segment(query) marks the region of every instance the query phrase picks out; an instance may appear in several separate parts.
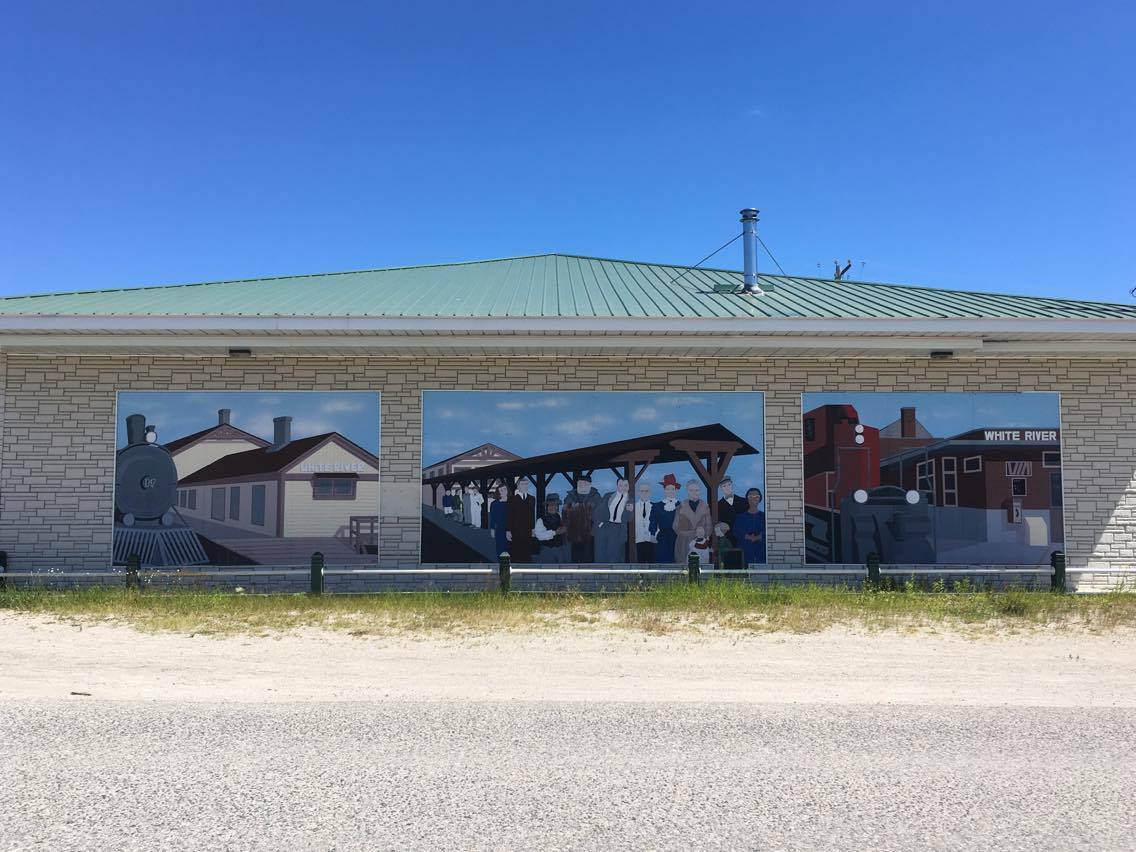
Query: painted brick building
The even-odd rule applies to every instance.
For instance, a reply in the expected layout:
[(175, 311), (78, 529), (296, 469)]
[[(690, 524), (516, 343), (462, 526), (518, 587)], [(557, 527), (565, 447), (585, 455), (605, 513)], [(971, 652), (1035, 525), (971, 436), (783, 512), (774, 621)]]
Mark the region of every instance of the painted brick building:
[(387, 567), (418, 565), (422, 498), (421, 403), (423, 390), (761, 390), (764, 394), (769, 562), (796, 566), (804, 563), (804, 489), (801, 393), (818, 391), (1051, 391), (1060, 393), (1064, 540), (1073, 583), (1110, 585), (1136, 564), (1136, 306), (762, 275), (760, 293), (743, 292), (743, 274), (557, 255), (487, 262), (155, 288), (0, 299), (0, 544), (14, 568), (100, 567), (109, 564), (113, 513), (116, 392), (132, 390), (376, 390), (381, 392), (380, 560)]

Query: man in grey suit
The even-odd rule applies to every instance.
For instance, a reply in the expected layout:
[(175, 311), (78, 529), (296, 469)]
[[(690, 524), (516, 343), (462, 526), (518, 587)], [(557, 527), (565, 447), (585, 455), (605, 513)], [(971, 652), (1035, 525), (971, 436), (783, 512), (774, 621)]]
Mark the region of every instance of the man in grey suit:
[(593, 524), (595, 544), (595, 562), (600, 563), (609, 563), (622, 564), (628, 562), (628, 528), (633, 519), (633, 503), (629, 494), (629, 485), (626, 479), (617, 479), (616, 490), (605, 495), (602, 502), (593, 516)]

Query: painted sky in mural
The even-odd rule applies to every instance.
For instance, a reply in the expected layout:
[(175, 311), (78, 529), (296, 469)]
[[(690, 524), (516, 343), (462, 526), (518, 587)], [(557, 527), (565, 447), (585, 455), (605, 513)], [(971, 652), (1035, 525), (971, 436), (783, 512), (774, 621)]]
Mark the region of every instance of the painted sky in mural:
[(1052, 393), (835, 393), (805, 393), (802, 398), (803, 418), (806, 560), (819, 563), (862, 562), (875, 551), (886, 564), (1047, 564), (1052, 551), (1064, 547), (1059, 395)]
[[(762, 393), (550, 392), (451, 392), (425, 391), (423, 403), (423, 461), (427, 465), (485, 442), (493, 442), (522, 457), (718, 422), (759, 448), (764, 445)], [(736, 482), (764, 486), (764, 453), (734, 460), (729, 469)], [(597, 471), (594, 485), (605, 493), (614, 487), (614, 474)], [(679, 472), (689, 473), (689, 465), (652, 467), (653, 473)], [(661, 498), (661, 489), (655, 484), (655, 499)]]
[[(751, 486), (764, 490), (764, 458), (763, 395), (758, 392), (618, 392), (426, 391), (423, 396), (423, 454), (425, 478), (550, 453), (584, 450), (603, 444), (688, 429), (724, 430), (746, 449), (730, 459), (727, 472), (740, 496)], [(423, 562), (495, 561), (497, 551), (507, 549), (516, 561), (573, 562), (685, 562), (687, 537), (669, 538), (669, 533), (634, 542), (627, 533), (630, 520), (610, 529), (598, 517), (603, 510), (597, 502), (587, 508), (589, 519), (596, 519), (592, 534), (573, 528), (559, 553), (562, 536), (555, 536), (556, 545), (538, 546), (532, 551), (524, 544), (507, 546), (500, 518), (490, 517), (491, 511), (504, 512), (472, 494), (446, 497), (433, 485), (423, 485)], [(667, 497), (662, 484), (668, 477), (679, 483), (679, 502), (686, 496), (686, 482), (696, 477), (689, 461), (654, 462), (637, 485), (650, 488), (649, 503), (661, 502)], [(608, 463), (592, 464), (594, 499), (617, 493), (617, 477)], [(557, 496), (569, 518), (578, 523), (568, 495), (579, 487), (559, 473), (539, 490)], [(477, 528), (475, 532), (444, 524), (439, 529), (453, 535), (438, 537), (437, 520), (451, 521), (456, 514), (464, 514), (462, 526)], [(698, 515), (707, 535), (697, 541), (711, 548), (718, 546), (712, 523)], [(656, 522), (667, 528), (677, 510), (672, 501)], [(764, 561), (763, 513), (761, 543), (760, 561)], [(633, 504), (641, 495), (632, 493), (627, 502)], [(712, 440), (708, 433), (699, 433), (702, 440)], [(600, 540), (610, 536), (610, 547)]]
[(232, 424), (267, 440), (273, 438), (273, 418), (284, 411), (293, 417), (292, 430), (296, 437), (337, 431), (375, 456), (379, 453), (379, 394), (372, 392), (257, 392), (253, 391), (197, 392), (120, 392), (118, 396), (119, 415), (116, 447), (124, 447), (126, 439), (124, 417), (144, 405), (149, 423), (156, 426), (159, 441), (164, 443), (215, 425), (218, 409), (230, 409)]
[(203, 565), (287, 565), (307, 563), (314, 551), (323, 552), (328, 565), (374, 564), (378, 556), (379, 394), (372, 392), (125, 392), (118, 394), (113, 559), (119, 565), (136, 556), (143, 566), (161, 567)]

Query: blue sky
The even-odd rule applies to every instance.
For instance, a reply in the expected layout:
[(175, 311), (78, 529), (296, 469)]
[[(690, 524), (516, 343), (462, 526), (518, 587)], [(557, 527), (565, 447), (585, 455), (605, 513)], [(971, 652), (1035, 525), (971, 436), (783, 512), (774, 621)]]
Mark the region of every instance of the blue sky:
[[(1136, 7), (1124, 2), (872, 3), (430, 3), (106, 2), (96, 4), (8, 3), (0, 33), (0, 294), (296, 274), (558, 251), (691, 264), (736, 233), (739, 207), (761, 207), (763, 236), (788, 272), (830, 275), (834, 258), (854, 260), (854, 275), (866, 279), (1127, 301), (1136, 279), (1136, 158), (1131, 156), (1136, 120), (1131, 51), (1136, 38)], [(736, 243), (713, 263), (739, 268)]]
[(158, 392), (119, 392), (118, 397), (117, 420), (117, 448), (126, 445), (125, 417), (134, 413), (146, 414), (148, 425), (156, 426), (159, 443), (164, 443), (218, 424), (217, 409), (230, 408), (232, 425), (271, 441), (273, 436), (273, 417), (292, 416), (292, 437), (297, 438), (337, 431), (373, 454), (379, 455), (380, 439), (379, 412), (380, 394), (375, 392)]
[(889, 392), (847, 393), (803, 393), (803, 412), (827, 404), (851, 404), (857, 409), (861, 422), (880, 429), (898, 419), (900, 407), (915, 406), (917, 419), (934, 437), (949, 437), (972, 429), (990, 427), (1023, 428), (1059, 428), (1059, 394), (1047, 392), (1003, 393), (893, 393)]
[[(521, 456), (530, 456), (719, 422), (760, 451), (758, 455), (741, 456), (733, 460), (728, 471), (739, 488), (756, 485), (764, 490), (763, 394), (759, 392), (710, 392), (704, 393), (624, 392), (426, 391), (423, 395), (423, 459), (427, 466), (488, 441)], [(652, 465), (649, 472), (654, 498), (662, 499), (662, 490), (658, 483), (666, 473), (673, 472), (683, 483), (694, 476), (689, 463)], [(602, 492), (614, 490), (615, 476), (608, 471), (595, 471), (593, 485)], [(564, 478), (557, 478), (549, 488), (563, 496), (568, 486)]]

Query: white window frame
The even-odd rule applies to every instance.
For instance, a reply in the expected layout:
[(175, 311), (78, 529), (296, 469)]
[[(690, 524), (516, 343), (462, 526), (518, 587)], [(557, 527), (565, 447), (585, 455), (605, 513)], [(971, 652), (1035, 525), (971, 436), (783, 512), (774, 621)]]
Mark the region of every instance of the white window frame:
[[(980, 454), (975, 456), (965, 457), (963, 460), (963, 473), (981, 473), (983, 470), (983, 458)], [(970, 462), (977, 462), (976, 466), (971, 467)]]
[[(1011, 497), (1015, 499), (1028, 496), (1028, 477), (1020, 476), (1011, 477)], [(1022, 493), (1015, 493), (1014, 488), (1014, 482), (1022, 481)]]
[[(1055, 469), (1061, 467), (1061, 454), (1059, 450), (1055, 450), (1053, 451), (1043, 451), (1042, 458), (1042, 468)], [(1056, 456), (1056, 464), (1051, 464), (1047, 462), (1047, 457), (1051, 457)]]
[[(957, 461), (956, 457), (943, 457), (941, 466), (943, 506), (952, 507), (958, 507), (958, 484)], [(948, 474), (953, 484), (948, 487)]]
[[(916, 462), (916, 490), (920, 492), (930, 492), (931, 496), (931, 505), (936, 505), (935, 461), (934, 458)], [(925, 483), (929, 484), (929, 488), (921, 487)]]

